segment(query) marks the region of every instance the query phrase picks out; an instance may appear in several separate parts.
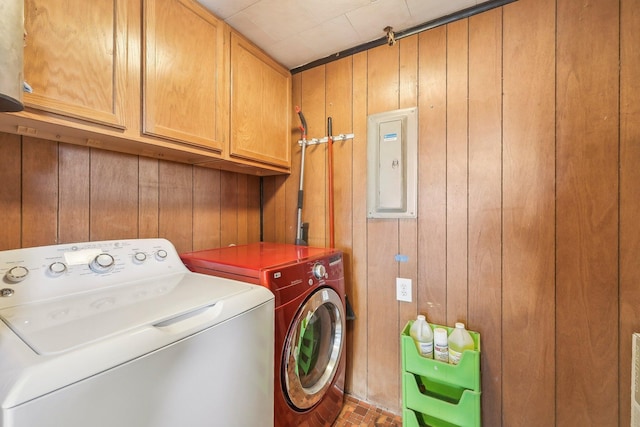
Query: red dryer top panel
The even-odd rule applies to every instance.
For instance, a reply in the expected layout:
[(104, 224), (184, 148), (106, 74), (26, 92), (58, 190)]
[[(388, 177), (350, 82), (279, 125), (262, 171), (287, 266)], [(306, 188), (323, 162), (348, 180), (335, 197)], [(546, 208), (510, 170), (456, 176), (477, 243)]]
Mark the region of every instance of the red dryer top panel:
[(262, 273), (275, 267), (299, 263), (340, 251), (339, 250), (286, 244), (262, 242), (236, 246), (204, 250), (181, 254), (181, 259), (190, 270), (203, 273), (214, 273), (219, 276), (231, 278), (257, 284), (261, 284)]

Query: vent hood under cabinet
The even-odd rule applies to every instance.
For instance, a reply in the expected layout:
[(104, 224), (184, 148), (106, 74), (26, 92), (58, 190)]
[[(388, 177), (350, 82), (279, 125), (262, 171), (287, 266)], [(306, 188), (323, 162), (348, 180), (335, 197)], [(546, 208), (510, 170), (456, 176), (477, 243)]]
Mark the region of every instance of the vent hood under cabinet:
[(15, 112), (24, 110), (22, 101), (23, 79), (24, 21), (24, 0), (1, 0), (0, 5), (0, 112)]

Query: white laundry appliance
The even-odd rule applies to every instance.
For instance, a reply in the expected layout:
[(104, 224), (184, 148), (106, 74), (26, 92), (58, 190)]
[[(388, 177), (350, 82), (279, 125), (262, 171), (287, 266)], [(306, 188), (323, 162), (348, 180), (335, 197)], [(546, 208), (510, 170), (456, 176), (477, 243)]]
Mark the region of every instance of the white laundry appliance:
[(267, 288), (187, 271), (170, 241), (162, 239), (136, 239), (69, 244), (0, 251), (0, 415), (0, 427), (132, 427), (273, 426), (274, 296)]

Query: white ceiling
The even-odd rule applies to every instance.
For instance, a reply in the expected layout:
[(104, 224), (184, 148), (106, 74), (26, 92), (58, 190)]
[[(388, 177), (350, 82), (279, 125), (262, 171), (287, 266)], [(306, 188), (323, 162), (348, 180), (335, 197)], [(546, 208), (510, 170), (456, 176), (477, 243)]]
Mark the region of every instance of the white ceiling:
[(365, 43), (385, 37), (384, 27), (391, 26), (396, 33), (479, 4), (484, 3), (490, 0), (198, 0), (201, 4), (257, 45), (282, 64), (291, 69)]

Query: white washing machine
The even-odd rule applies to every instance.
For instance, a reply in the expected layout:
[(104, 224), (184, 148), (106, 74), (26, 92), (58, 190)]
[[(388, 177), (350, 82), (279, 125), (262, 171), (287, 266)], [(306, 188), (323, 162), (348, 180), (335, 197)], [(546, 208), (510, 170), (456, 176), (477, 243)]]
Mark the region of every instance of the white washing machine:
[(183, 264), (171, 243), (163, 239), (138, 239), (57, 245), (0, 252), (0, 370), (0, 427), (124, 427), (273, 426), (274, 295), (264, 287), (190, 272)]

